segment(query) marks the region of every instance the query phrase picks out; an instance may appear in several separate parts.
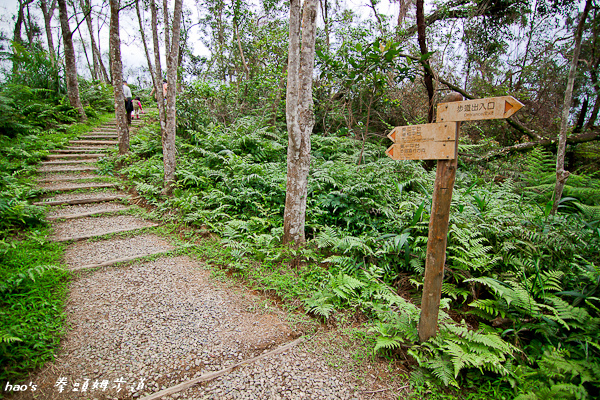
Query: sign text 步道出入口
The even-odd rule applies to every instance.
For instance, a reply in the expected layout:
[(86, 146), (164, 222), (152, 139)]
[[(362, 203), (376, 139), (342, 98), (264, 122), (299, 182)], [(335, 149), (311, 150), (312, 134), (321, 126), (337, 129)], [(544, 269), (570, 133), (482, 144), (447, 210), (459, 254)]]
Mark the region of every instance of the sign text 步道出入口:
[(524, 105), (512, 96), (496, 97), (438, 104), (437, 113), (437, 122), (451, 122), (470, 121), (492, 119), (503, 119), (511, 116)]

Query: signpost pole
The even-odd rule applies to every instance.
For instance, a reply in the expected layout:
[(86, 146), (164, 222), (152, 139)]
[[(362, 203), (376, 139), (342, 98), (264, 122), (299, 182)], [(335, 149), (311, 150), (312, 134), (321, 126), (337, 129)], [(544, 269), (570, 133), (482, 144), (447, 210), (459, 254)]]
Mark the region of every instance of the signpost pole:
[[(438, 317), (445, 260), (450, 207), (456, 174), (458, 154), (456, 150), (456, 157), (451, 160), (438, 160), (433, 195), (429, 228), (424, 283), (424, 289), (422, 297), (420, 318), (418, 330), (420, 342), (423, 342), (436, 335), (438, 327)], [(457, 93), (451, 93), (445, 101), (449, 102), (462, 101), (462, 96)], [(456, 124), (456, 136), (455, 145), (457, 148), (460, 122), (448, 122)]]

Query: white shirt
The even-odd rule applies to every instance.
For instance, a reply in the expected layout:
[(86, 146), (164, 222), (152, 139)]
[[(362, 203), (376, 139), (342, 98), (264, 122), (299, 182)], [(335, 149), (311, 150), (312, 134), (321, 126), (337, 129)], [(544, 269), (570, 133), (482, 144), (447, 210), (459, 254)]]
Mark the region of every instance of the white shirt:
[(126, 98), (132, 98), (132, 93), (129, 87), (125, 84), (123, 84), (123, 90), (125, 99)]

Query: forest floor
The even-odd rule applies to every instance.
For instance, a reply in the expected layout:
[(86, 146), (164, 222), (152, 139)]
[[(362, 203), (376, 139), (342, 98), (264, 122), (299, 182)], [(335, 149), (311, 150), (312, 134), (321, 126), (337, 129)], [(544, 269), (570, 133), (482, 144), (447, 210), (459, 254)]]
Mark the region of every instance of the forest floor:
[(305, 315), (287, 311), (276, 302), (215, 271), (207, 259), (196, 259), (187, 249), (193, 246), (160, 222), (144, 218), (145, 210), (135, 204), (135, 194), (124, 191), (127, 183), (99, 175), (95, 162), (116, 142), (117, 132), (113, 121), (51, 155), (39, 170), (39, 183), (49, 194), (40, 203), (51, 207), (47, 217), (53, 224), (53, 240), (67, 242), (64, 262), (72, 272), (68, 299), (65, 306), (67, 328), (55, 361), (29, 376), (29, 390), (12, 394), (14, 399), (130, 399), (395, 399), (409, 397), (405, 371), (397, 364), (373, 356), (360, 326), (328, 327)]

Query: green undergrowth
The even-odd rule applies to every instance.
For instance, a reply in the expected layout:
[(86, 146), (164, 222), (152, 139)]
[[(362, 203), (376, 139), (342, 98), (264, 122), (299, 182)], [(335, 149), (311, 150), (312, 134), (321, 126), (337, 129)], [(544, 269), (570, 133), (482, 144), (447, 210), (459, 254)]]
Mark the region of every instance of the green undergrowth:
[(53, 359), (59, 344), (60, 338), (65, 329), (64, 324), (63, 305), (67, 292), (67, 285), (70, 274), (60, 265), (65, 245), (46, 241), (43, 237), (48, 233), (43, 230), (37, 230), (29, 233), (25, 239), (5, 244), (0, 251), (0, 316), (0, 382), (20, 380), (31, 370), (41, 367), (44, 363)]
[(49, 227), (45, 220), (45, 207), (31, 205), (32, 201), (44, 192), (36, 187), (35, 177), (39, 162), (53, 149), (62, 147), (69, 140), (90, 130), (113, 116), (105, 115), (88, 123), (59, 126), (33, 134), (18, 134), (14, 137), (0, 136), (0, 382), (10, 381), (15, 382), (24, 378), (28, 373), (53, 359), (65, 328), (63, 310), (70, 274), (61, 264), (65, 245), (48, 241)]
[[(532, 188), (547, 166), (540, 152), (518, 161), (522, 172), (499, 183), (481, 178), (479, 171), (462, 165), (457, 174), (451, 209), (439, 335), (420, 345), (417, 332), (434, 174), (417, 162), (395, 162), (384, 156), (381, 144), (366, 142), (361, 165), (357, 165), (362, 145), (344, 131), (328, 136), (313, 134), (306, 223), (308, 244), (296, 250), (281, 246), (285, 189), (287, 135), (256, 117), (242, 117), (227, 127), (212, 121), (178, 136), (177, 186), (172, 197), (163, 197), (161, 143), (157, 124), (144, 127), (131, 139), (131, 154), (101, 161), (101, 169), (108, 174), (122, 173), (147, 203), (154, 206), (153, 217), (186, 225), (208, 239), (201, 240), (194, 253), (259, 291), (272, 295), (289, 309), (302, 310), (329, 324), (341, 326), (350, 311), (363, 321), (375, 339), (372, 351), (379, 356), (410, 361), (415, 368), (411, 378), (416, 392), (437, 386), (451, 388), (494, 387), (500, 399), (506, 391), (522, 398), (594, 398), (600, 388), (600, 346), (597, 333), (600, 325), (600, 229), (593, 213), (581, 211), (581, 206), (599, 206), (585, 186), (595, 190), (598, 182), (594, 176), (573, 175), (571, 197), (562, 202), (557, 215), (551, 215), (552, 200)], [(482, 389), (481, 399), (490, 394)]]

